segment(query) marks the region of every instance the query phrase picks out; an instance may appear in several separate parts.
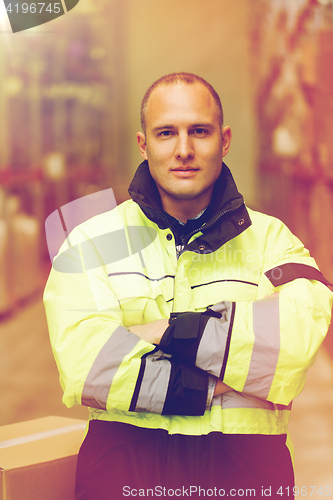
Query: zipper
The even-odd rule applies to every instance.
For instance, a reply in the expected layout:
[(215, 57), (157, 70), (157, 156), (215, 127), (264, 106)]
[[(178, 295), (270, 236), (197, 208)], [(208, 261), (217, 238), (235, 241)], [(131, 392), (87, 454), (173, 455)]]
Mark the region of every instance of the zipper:
[[(244, 202), (233, 208), (226, 209), (218, 214), (218, 216), (212, 221), (208, 224), (204, 226), (200, 226), (203, 227), (208, 227), (208, 228), (215, 224), (221, 217), (230, 212), (232, 212), (244, 205)], [(201, 228), (198, 229), (193, 231), (187, 236), (187, 240), (188, 242), (191, 237), (191, 236), (197, 233)], [(177, 261), (184, 251), (187, 244), (184, 243), (184, 247), (183, 248), (177, 257)], [(173, 297), (175, 297), (175, 293), (176, 279), (174, 280), (173, 291)], [(174, 311), (174, 298), (173, 301), (172, 311)], [(182, 242), (184, 241), (182, 238)], [(177, 254), (177, 249), (176, 252)]]
[(216, 223), (221, 217), (230, 212), (232, 212), (244, 205), (243, 201), (240, 205), (234, 208), (230, 208), (223, 211), (219, 213), (217, 217), (212, 221), (205, 225), (201, 226), (201, 228), (197, 229), (193, 231), (187, 235), (187, 243), (185, 243), (185, 238), (184, 240), (182, 239), (183, 245), (184, 243), (184, 247), (182, 250), (179, 254), (177, 258), (177, 260), (180, 256), (185, 250), (185, 248), (188, 242), (193, 235), (200, 231), (202, 227), (209, 228), (210, 227)]

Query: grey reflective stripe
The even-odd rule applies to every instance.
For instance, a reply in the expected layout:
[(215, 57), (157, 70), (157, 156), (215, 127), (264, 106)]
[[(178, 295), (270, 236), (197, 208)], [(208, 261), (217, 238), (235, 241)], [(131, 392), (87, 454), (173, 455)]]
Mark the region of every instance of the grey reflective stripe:
[[(210, 305), (210, 309), (216, 312), (220, 312), (225, 315), (226, 314), (228, 313), (232, 306), (232, 302), (225, 301), (221, 301), (221, 302), (215, 304), (211, 306)], [(192, 288), (194, 288), (193, 286)]]
[(229, 326), (229, 322), (223, 315), (221, 319), (215, 318), (210, 318), (207, 323), (198, 348), (195, 365), (201, 369), (217, 377), (220, 376), (225, 350)]
[(243, 390), (244, 393), (254, 394), (260, 398), (267, 399), (274, 376), (279, 354), (280, 346), (279, 296), (273, 296), (253, 303), (253, 329), (255, 337), (251, 360), (248, 375)]
[(267, 401), (247, 394), (234, 391), (230, 391), (223, 394), (222, 401), (222, 409), (239, 408), (261, 408), (270, 410), (274, 410), (274, 404)]
[(222, 395), (214, 396), (212, 402), (212, 406), (220, 406), (224, 409), (246, 408), (271, 410), (272, 411), (277, 411), (275, 410), (284, 411), (285, 410), (290, 411), (292, 407), (292, 402), (287, 406), (279, 404), (274, 404), (265, 400), (246, 394), (235, 391), (229, 391)]
[(279, 404), (273, 404), (273, 403), (251, 395), (234, 391), (229, 391), (222, 395), (222, 409), (241, 408), (251, 408), (256, 409), (256, 408), (269, 410), (273, 411), (278, 410), (291, 410), (291, 403), (287, 406)]
[(145, 369), (138, 397), (135, 411), (148, 411), (154, 413), (161, 414), (163, 410), (168, 388), (171, 370), (171, 364), (167, 358), (163, 357), (162, 351), (160, 351), (146, 357), (145, 362)]
[(213, 397), (211, 406), (221, 406), (221, 400), (222, 396), (220, 395), (218, 395)]
[(140, 338), (127, 330), (127, 329), (119, 325), (102, 348), (95, 360), (86, 379), (82, 394), (82, 405), (88, 406), (105, 410), (108, 396), (113, 378), (125, 356), (130, 353), (140, 340)]

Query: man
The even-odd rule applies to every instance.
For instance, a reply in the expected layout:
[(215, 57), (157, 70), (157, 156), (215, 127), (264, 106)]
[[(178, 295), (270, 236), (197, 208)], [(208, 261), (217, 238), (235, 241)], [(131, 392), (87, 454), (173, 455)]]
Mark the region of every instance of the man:
[[(129, 188), (131, 200), (78, 226), (71, 234), (71, 244), (80, 246), (84, 258), (84, 244), (89, 240), (102, 263), (81, 273), (61, 273), (53, 268), (45, 292), (45, 302), (52, 344), (59, 369), (65, 405), (83, 404), (90, 407), (89, 429), (78, 458), (76, 499), (116, 499), (128, 496), (173, 496), (199, 498), (206, 496), (249, 496), (279, 498), (292, 495), (294, 480), (287, 428), (292, 399), (302, 391), (306, 371), (312, 363), (329, 325), (332, 296), (325, 279), (298, 239), (278, 220), (247, 209), (223, 160), (229, 149), (231, 137), (230, 127), (223, 125), (223, 113), (219, 97), (207, 82), (192, 74), (180, 73), (164, 76), (150, 87), (142, 102), (142, 130), (136, 137), (144, 161), (139, 167)], [(94, 242), (97, 236), (124, 228), (130, 240), (133, 226), (143, 231), (141, 249), (115, 262), (108, 262)]]

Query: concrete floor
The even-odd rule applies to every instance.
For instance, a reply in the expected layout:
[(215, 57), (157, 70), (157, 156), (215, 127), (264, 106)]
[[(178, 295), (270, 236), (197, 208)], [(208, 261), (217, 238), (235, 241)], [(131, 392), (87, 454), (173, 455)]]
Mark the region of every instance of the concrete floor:
[[(323, 486), (323, 496), (333, 496), (333, 366), (332, 359), (328, 356), (327, 351), (321, 348), (314, 364), (309, 370), (305, 389), (294, 401), (289, 428), (295, 451), (295, 460), (296, 482), (297, 486)], [(325, 486), (330, 487), (331, 495), (325, 495)], [(313, 497), (318, 499), (321, 495), (314, 490)]]
[(66, 416), (76, 418), (88, 418), (88, 409), (78, 406), (68, 410), (62, 403), (62, 391), (60, 386), (57, 368), (53, 357), (49, 340), (46, 319), (42, 299), (38, 297), (37, 299), (24, 307), (11, 317), (4, 319), (0, 322), (0, 376), (1, 384), (0, 425), (38, 418), (50, 415)]
[[(0, 351), (1, 355), (0, 372), (1, 388), (0, 425), (52, 415), (56, 415), (77, 418), (87, 418), (87, 409), (78, 406), (68, 410), (61, 402), (62, 393), (58, 379), (58, 374), (49, 343), (45, 316), (41, 296), (18, 311), (15, 315), (0, 322)], [(290, 431), (295, 450), (296, 482), (298, 486), (317, 486), (311, 495), (312, 488), (307, 488), (307, 495), (317, 499), (321, 496), (319, 488), (323, 487), (323, 496), (329, 496), (325, 487), (329, 487), (333, 497), (333, 364), (326, 351), (322, 348), (315, 363), (309, 372), (306, 387), (294, 403), (290, 426)]]

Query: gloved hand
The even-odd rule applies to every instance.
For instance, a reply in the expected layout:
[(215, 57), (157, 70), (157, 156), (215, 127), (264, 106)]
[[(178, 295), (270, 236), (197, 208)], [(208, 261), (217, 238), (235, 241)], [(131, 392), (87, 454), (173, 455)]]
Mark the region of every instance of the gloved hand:
[[(191, 312), (171, 313), (169, 321), (169, 326), (164, 333), (161, 339), (159, 346), (162, 351), (172, 355), (174, 359), (191, 365), (198, 365), (196, 362), (201, 343), (204, 346), (211, 336), (221, 344), (225, 345), (228, 331), (229, 311), (231, 308), (231, 303), (227, 302), (221, 302), (209, 308), (204, 312)], [(216, 343), (212, 342), (212, 348), (214, 349)], [(221, 353), (221, 358), (223, 358), (224, 349)], [(212, 373), (217, 377), (216, 373)]]

